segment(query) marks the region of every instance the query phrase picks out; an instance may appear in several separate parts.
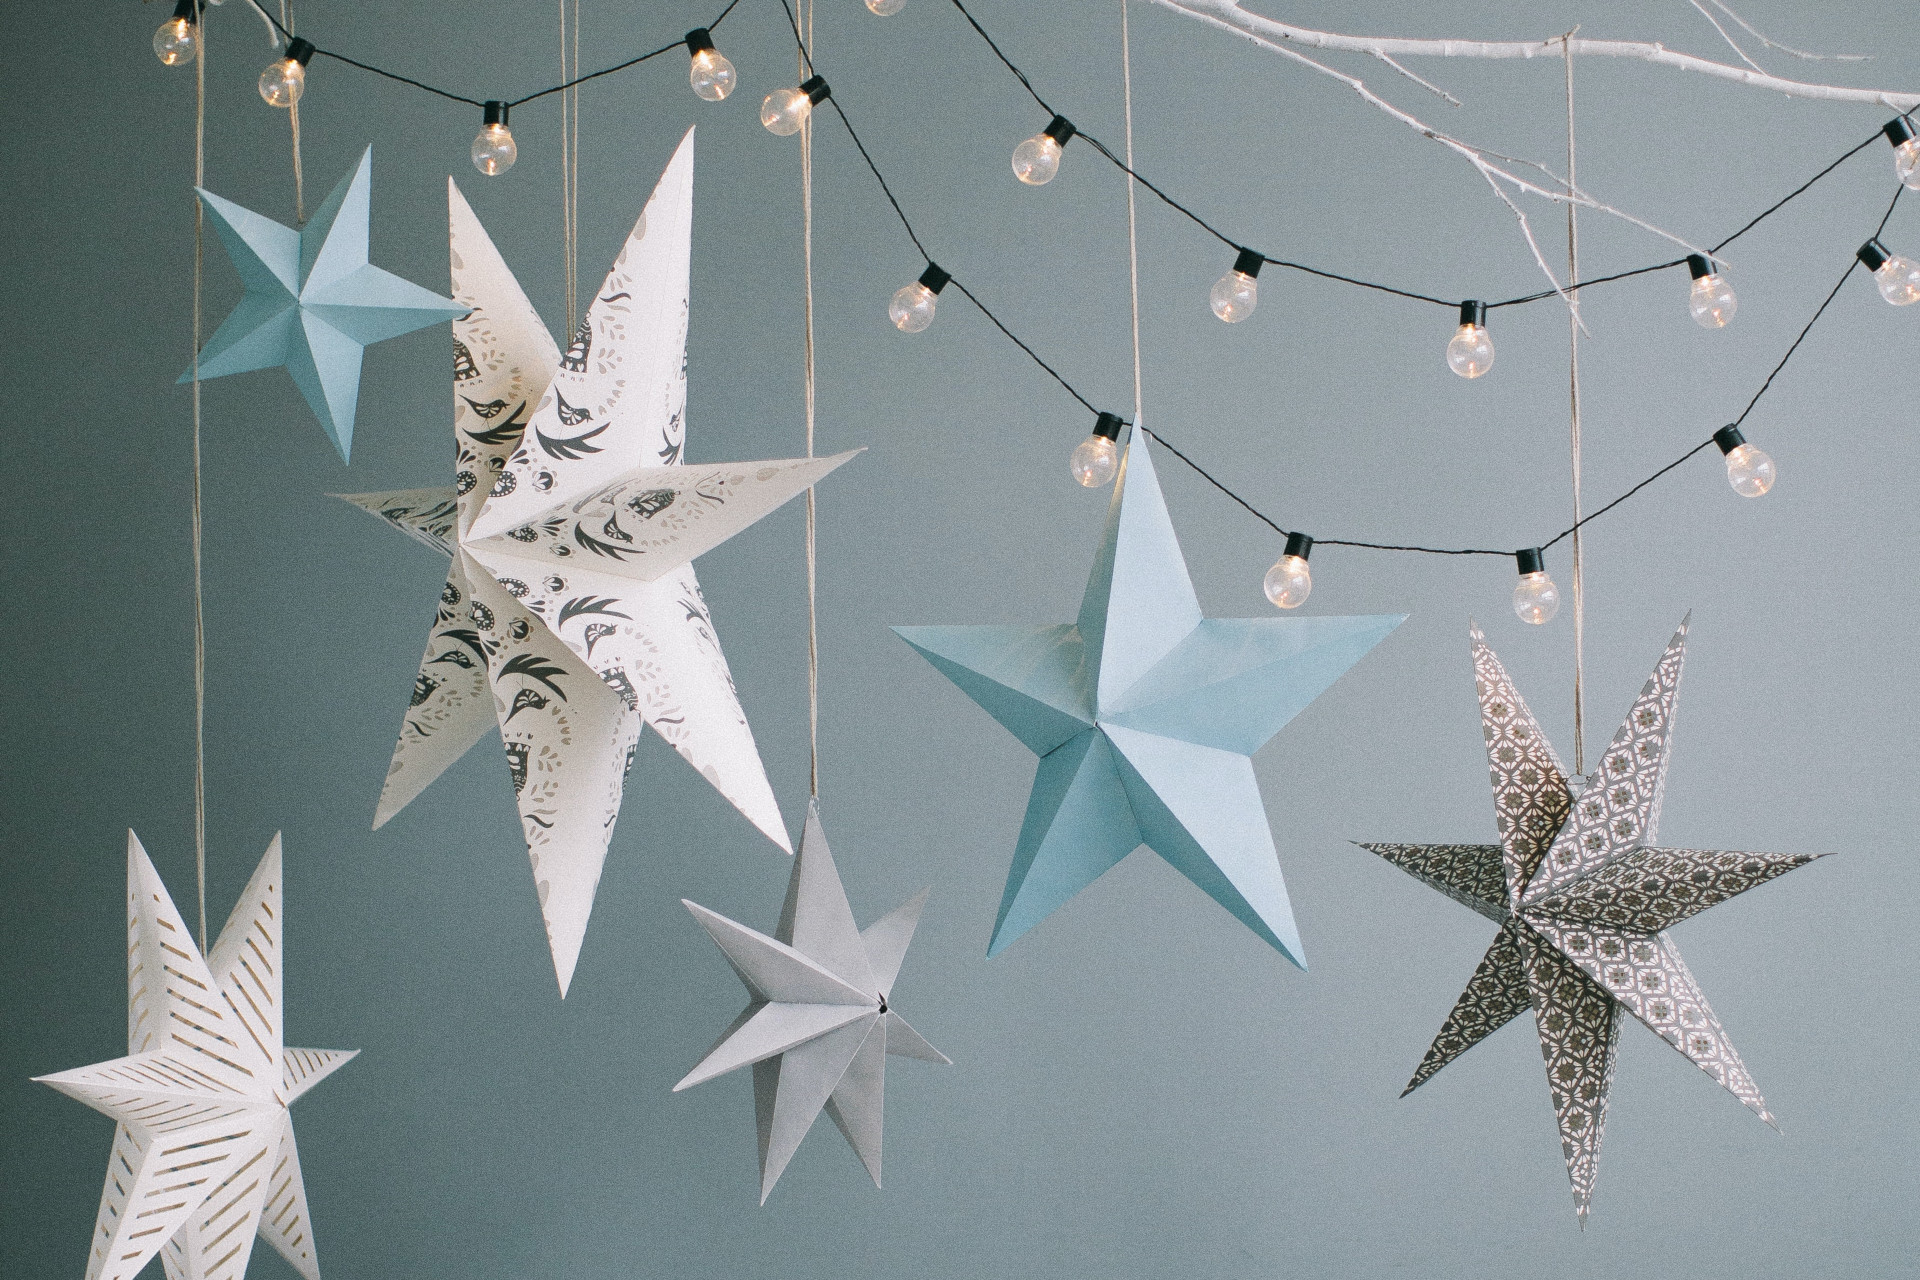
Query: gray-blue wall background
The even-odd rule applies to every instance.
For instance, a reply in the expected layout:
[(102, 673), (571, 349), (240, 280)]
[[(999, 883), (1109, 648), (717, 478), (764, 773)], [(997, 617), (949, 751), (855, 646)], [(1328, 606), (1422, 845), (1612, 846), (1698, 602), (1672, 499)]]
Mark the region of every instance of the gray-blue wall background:
[[(274, 831), (286, 832), (289, 1040), (364, 1052), (296, 1109), (322, 1265), (329, 1279), (926, 1276), (1880, 1277), (1913, 1274), (1914, 995), (1912, 457), (1920, 308), (1894, 312), (1856, 275), (1746, 428), (1781, 466), (1773, 494), (1742, 501), (1704, 455), (1592, 528), (1587, 542), (1589, 746), (1604, 742), (1684, 612), (1695, 617), (1662, 842), (1841, 854), (1686, 923), (1676, 936), (1783, 1126), (1778, 1137), (1641, 1026), (1625, 1031), (1591, 1225), (1577, 1230), (1532, 1027), (1508, 1027), (1407, 1100), (1397, 1095), (1492, 935), (1489, 924), (1346, 842), (1494, 838), (1465, 634), (1478, 617), (1564, 755), (1571, 757), (1572, 618), (1529, 629), (1510, 613), (1510, 564), (1322, 549), (1309, 613), (1411, 612), (1411, 619), (1256, 759), (1313, 971), (1301, 974), (1153, 856), (1139, 852), (997, 960), (982, 957), (1035, 765), (1024, 749), (892, 636), (887, 623), (1062, 621), (1074, 613), (1108, 498), (1071, 484), (1064, 460), (1090, 419), (952, 291), (926, 334), (893, 331), (885, 300), (922, 266), (835, 120), (817, 131), (820, 447), (871, 447), (820, 489), (823, 811), (859, 919), (934, 888), (896, 1000), (954, 1066), (893, 1063), (883, 1192), (824, 1122), (759, 1209), (747, 1077), (669, 1093), (741, 1004), (737, 982), (678, 899), (771, 927), (789, 863), (653, 735), (642, 742), (570, 999), (558, 1000), (502, 760), (491, 735), (382, 832), (368, 830), (442, 565), (327, 493), (444, 483), (451, 435), (444, 328), (370, 348), (351, 468), (278, 370), (205, 386), (209, 911), (217, 928)], [(1, 338), (11, 419), (0, 675), (0, 1276), (81, 1275), (111, 1124), (27, 1078), (122, 1054), (123, 834), (137, 829), (186, 912), (193, 898), (189, 427), (192, 73), (160, 68), (146, 46), (164, 6), (8, 4), (0, 54)], [(1283, 521), (1323, 536), (1520, 546), (1567, 524), (1566, 314), (1552, 302), (1496, 313), (1494, 372), (1469, 384), (1442, 366), (1451, 320), (1438, 309), (1270, 269), (1252, 321), (1223, 327), (1204, 300), (1227, 255), (1148, 198), (1139, 225), (1148, 419)], [(1511, 216), (1464, 164), (1306, 69), (1143, 3), (1132, 11), (1140, 167), (1267, 252), (1447, 296), (1512, 296), (1540, 282)], [(1099, 404), (1131, 412), (1124, 186), (1083, 144), (1042, 190), (1013, 182), (1007, 152), (1046, 120), (943, 0), (878, 20), (855, 0), (820, 0), (818, 59), (935, 253)], [(773, 0), (746, 0), (720, 31), (742, 86), (718, 106), (693, 98), (678, 54), (582, 92), (580, 278), (592, 290), (686, 125), (697, 122), (689, 458), (787, 457), (802, 450), (798, 146), (757, 126), (759, 97), (798, 78)], [(1593, 291), (1583, 360), (1590, 506), (1735, 416), (1877, 221), (1894, 186), (1878, 145), (1729, 250), (1741, 311), (1725, 332), (1694, 327), (1678, 271)], [(1634, 61), (1579, 63), (1580, 178), (1601, 197), (1697, 241), (1715, 241), (1885, 121), (1885, 109), (1795, 101)], [(465, 159), (478, 113), (318, 60), (301, 110), (310, 202), (374, 142), (374, 261), (444, 289), (444, 178), (452, 172), (551, 325), (563, 323), (557, 107), (517, 111), (518, 167), (489, 181)], [(784, 811), (797, 829), (807, 786), (802, 515), (797, 503), (702, 559), (701, 577)], [(470, 0), (363, 5), (300, 0), (299, 27), (320, 43), (485, 97), (529, 92), (558, 78), (554, 6)], [(1311, 0), (1270, 11), (1308, 26), (1410, 35), (1636, 37), (1730, 58), (1693, 8), (1647, 0), (1367, 5)], [(233, 0), (211, 15), (207, 185), (253, 209), (292, 220), (287, 118), (256, 97), (264, 29)], [(1335, 59), (1425, 119), (1502, 152), (1560, 162), (1565, 128), (1561, 62), (1418, 62), (1467, 105), (1453, 109), (1375, 62)], [(1122, 136), (1117, 3), (977, 0), (980, 16), (1074, 120), (1116, 145)], [(1864, 65), (1765, 60), (1787, 74), (1920, 87), (1914, 11), (1882, 0), (1817, 7), (1751, 0), (1742, 14), (1789, 44), (1878, 56)], [(1160, 471), (1203, 606), (1216, 616), (1259, 615), (1273, 534), (1169, 458)], [(602, 66), (711, 18), (713, 4), (582, 2), (583, 64)], [(1616, 220), (1582, 219), (1590, 275), (1668, 257), (1666, 245)], [(231, 267), (208, 243), (208, 325), (239, 296)], [(1885, 239), (1920, 254), (1920, 201), (1905, 204)], [(1550, 257), (1565, 252), (1559, 212), (1528, 205)], [(255, 1276), (293, 1274), (262, 1246)]]

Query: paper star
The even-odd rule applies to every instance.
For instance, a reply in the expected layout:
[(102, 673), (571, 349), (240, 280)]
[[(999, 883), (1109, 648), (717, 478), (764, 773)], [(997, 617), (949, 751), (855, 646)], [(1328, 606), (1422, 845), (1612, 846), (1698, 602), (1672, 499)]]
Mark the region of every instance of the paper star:
[(1623, 1009), (1674, 1046), (1771, 1126), (1763, 1098), (1665, 929), (1820, 856), (1691, 850), (1655, 847), (1687, 630), (1684, 620), (1576, 802), (1557, 756), (1478, 628), (1472, 628), (1472, 649), (1501, 845), (1361, 845), (1500, 925), (1500, 932), (1405, 1090), (1409, 1092), (1529, 1006), (1534, 1012), (1578, 1215), (1583, 1222), (1589, 1211)]
[(381, 827), (497, 723), (505, 747), (561, 993), (568, 991), (642, 723), (649, 724), (771, 840), (790, 852), (787, 834), (695, 575), (692, 560), (802, 492), (859, 451), (826, 458), (683, 465), (693, 140), (689, 129), (566, 352), (559, 350), (456, 187), (448, 183), (454, 292), (471, 313), (454, 324), (454, 419), (457, 475), (453, 487), (342, 496), (453, 558), (374, 820)]
[(1077, 623), (1056, 625), (896, 627), (895, 631), (1041, 758), (988, 954), (995, 955), (1144, 842), (1294, 963), (1306, 967), (1250, 756), (1405, 619), (1405, 615), (1203, 620), (1143, 437), (1137, 434), (1128, 449)]
[[(244, 285), (245, 295), (200, 353), (198, 373), (201, 380), (284, 365), (346, 462), (352, 441), (364, 347), (464, 314), (466, 308), (369, 264), (370, 146), (354, 171), (345, 177), (301, 230), (291, 229), (205, 190), (197, 189)], [(191, 367), (178, 381), (193, 381)]]
[(86, 1280), (132, 1280), (156, 1254), (162, 1254), (168, 1280), (235, 1280), (244, 1275), (256, 1235), (266, 1238), (307, 1280), (319, 1280), (311, 1220), (288, 1106), (358, 1052), (284, 1048), (282, 862), (280, 837), (276, 835), (206, 960), (202, 955), (137, 837), (128, 835), (128, 1057), (37, 1079), (118, 1121), (88, 1262)]
[(814, 806), (811, 802), (777, 932), (771, 938), (687, 900), (682, 901), (720, 948), (749, 992), (750, 1002), (705, 1058), (673, 1088), (676, 1092), (752, 1064), (762, 1176), (760, 1202), (765, 1201), (824, 1105), (879, 1187), (886, 1055), (895, 1054), (950, 1064), (890, 1006), (891, 991), (929, 892), (925, 890), (863, 931), (858, 930)]

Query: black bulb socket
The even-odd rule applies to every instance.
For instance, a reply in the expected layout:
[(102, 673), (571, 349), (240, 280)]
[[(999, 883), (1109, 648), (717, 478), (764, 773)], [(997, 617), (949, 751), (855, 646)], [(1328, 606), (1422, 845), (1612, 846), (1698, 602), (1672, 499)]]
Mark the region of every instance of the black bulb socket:
[(701, 52), (715, 49), (708, 27), (698, 27), (687, 32), (684, 41), (691, 55), (696, 55)]
[(1235, 272), (1250, 278), (1257, 278), (1265, 261), (1264, 256), (1256, 251), (1244, 248), (1239, 250), (1233, 268)]
[(1893, 255), (1875, 238), (1864, 243), (1857, 252), (1858, 259), (1872, 272), (1877, 272)]
[(918, 283), (937, 296), (951, 280), (950, 274), (936, 264), (930, 262), (919, 278)]
[(1523, 577), (1530, 574), (1544, 572), (1543, 549), (1536, 547), (1516, 551), (1515, 556), (1519, 574)]
[(1043, 135), (1054, 139), (1057, 144), (1064, 146), (1077, 131), (1074, 125), (1064, 117), (1056, 114), (1043, 131)]
[(499, 100), (489, 100), (483, 104), (483, 127), (498, 125), (505, 129), (509, 124), (509, 104)]
[(1297, 557), (1304, 561), (1309, 559), (1313, 541), (1312, 537), (1296, 531), (1288, 534), (1285, 547), (1284, 555)]
[(184, 20), (190, 24), (198, 23), (204, 0), (176, 0), (172, 18), (179, 20)]
[(302, 37), (295, 36), (290, 39), (285, 48), (284, 57), (304, 68), (309, 64), (316, 51), (316, 46)]
[(1102, 412), (1097, 415), (1096, 423), (1091, 434), (1116, 442), (1124, 421), (1116, 415), (1106, 412)]
[(1737, 425), (1729, 424), (1716, 431), (1712, 438), (1723, 454), (1729, 454), (1745, 443), (1745, 438)]
[(1716, 274), (1716, 268), (1714, 263), (1709, 257), (1699, 254), (1691, 254), (1686, 257), (1686, 262), (1692, 279), (1697, 280)]
[(811, 104), (817, 105), (831, 96), (831, 88), (822, 77), (815, 75), (805, 81), (799, 86), (799, 90), (807, 95)]
[(1460, 324), (1486, 328), (1487, 306), (1483, 301), (1475, 300), (1462, 301), (1460, 308)]
[(1883, 130), (1891, 145), (1898, 147), (1915, 138), (1916, 134), (1913, 125), (1905, 116), (1895, 118), (1887, 123)]

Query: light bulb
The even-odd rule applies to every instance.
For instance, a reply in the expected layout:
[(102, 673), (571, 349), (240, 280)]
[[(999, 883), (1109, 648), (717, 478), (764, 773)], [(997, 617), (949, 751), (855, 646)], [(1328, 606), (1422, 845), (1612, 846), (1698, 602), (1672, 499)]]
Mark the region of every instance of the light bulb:
[(258, 89), (263, 99), (272, 107), (290, 108), (299, 101), (304, 91), (305, 68), (315, 51), (315, 46), (300, 37), (294, 37), (289, 40), (283, 57), (268, 66), (259, 76)]
[(1737, 300), (1731, 286), (1714, 268), (1713, 261), (1702, 255), (1689, 255), (1687, 261), (1693, 280), (1689, 300), (1690, 313), (1697, 324), (1704, 328), (1713, 329), (1724, 327), (1733, 317), (1737, 308)]
[(1086, 488), (1098, 488), (1111, 482), (1118, 471), (1117, 438), (1122, 422), (1116, 415), (1102, 412), (1098, 415), (1093, 432), (1074, 449), (1070, 461), (1070, 468), (1075, 480)]
[(901, 288), (894, 294), (889, 306), (889, 319), (902, 332), (915, 333), (925, 330), (932, 322), (935, 316), (937, 295), (950, 280), (949, 274), (935, 264), (930, 263), (919, 279)]
[(474, 167), (486, 176), (497, 176), (511, 168), (517, 158), (517, 147), (509, 127), (509, 109), (507, 104), (499, 101), (488, 101), (483, 108), (483, 126), (473, 141), (470, 153)]
[(1295, 609), (1308, 598), (1312, 585), (1311, 573), (1308, 561), (1313, 539), (1296, 531), (1288, 535), (1285, 552), (1263, 577), (1263, 591), (1270, 602), (1279, 609)]
[(888, 16), (898, 13), (904, 7), (906, 0), (866, 0), (866, 5), (872, 13), (881, 16)]
[(796, 88), (777, 89), (764, 98), (760, 112), (761, 124), (771, 132), (780, 136), (788, 136), (798, 132), (810, 116), (813, 106), (830, 96), (830, 89), (822, 78), (813, 76)]
[(701, 99), (718, 102), (725, 99), (736, 85), (737, 77), (734, 65), (714, 48), (708, 28), (696, 28), (686, 34), (685, 41), (691, 54), (689, 78), (692, 89)]
[(1056, 114), (1044, 131), (1020, 143), (1012, 153), (1012, 169), (1018, 180), (1027, 185), (1044, 185), (1057, 175), (1064, 145), (1076, 131), (1074, 126), (1063, 117)]
[(1737, 426), (1729, 425), (1716, 432), (1713, 438), (1724, 454), (1728, 480), (1735, 492), (1745, 497), (1758, 497), (1768, 492), (1776, 480), (1776, 468), (1770, 456), (1746, 441)]
[(1876, 238), (1869, 241), (1857, 251), (1857, 256), (1872, 272), (1883, 298), (1892, 305), (1900, 306), (1910, 305), (1920, 300), (1920, 266), (1907, 259), (1890, 253)]
[(160, 61), (166, 66), (177, 66), (189, 63), (198, 55), (198, 42), (195, 22), (197, 0), (178, 0), (173, 17), (160, 25), (153, 38), (153, 50)]
[(1560, 602), (1557, 587), (1544, 570), (1542, 552), (1538, 547), (1516, 552), (1520, 578), (1513, 591), (1512, 600), (1514, 611), (1522, 621), (1535, 625), (1546, 624), (1556, 615)]
[(1903, 117), (1897, 117), (1885, 126), (1884, 132), (1894, 147), (1894, 158), (1896, 175), (1901, 183), (1911, 189), (1920, 190), (1920, 139), (1907, 119)]
[(1486, 307), (1484, 303), (1470, 300), (1460, 305), (1461, 324), (1446, 348), (1446, 360), (1450, 369), (1463, 378), (1477, 378), (1487, 372), (1494, 360), (1494, 348), (1485, 326)]
[(1257, 277), (1264, 262), (1263, 255), (1241, 248), (1232, 270), (1212, 287), (1210, 298), (1211, 309), (1218, 318), (1227, 323), (1236, 323), (1250, 316), (1258, 304)]

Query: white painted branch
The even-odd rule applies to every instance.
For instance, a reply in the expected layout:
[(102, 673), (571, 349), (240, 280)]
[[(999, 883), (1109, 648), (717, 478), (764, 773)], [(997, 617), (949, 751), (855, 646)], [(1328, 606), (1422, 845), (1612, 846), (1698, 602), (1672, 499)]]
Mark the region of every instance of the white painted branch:
[(1407, 57), (1429, 56), (1507, 59), (1572, 56), (1629, 58), (1806, 99), (1874, 104), (1902, 113), (1920, 106), (1920, 93), (1835, 86), (1798, 81), (1670, 50), (1658, 43), (1577, 38), (1563, 42), (1558, 36), (1542, 40), (1491, 42), (1444, 39), (1416, 39), (1351, 36), (1289, 25), (1250, 12), (1233, 0), (1150, 0), (1154, 4), (1248, 38), (1278, 53), (1287, 44), (1376, 56)]

